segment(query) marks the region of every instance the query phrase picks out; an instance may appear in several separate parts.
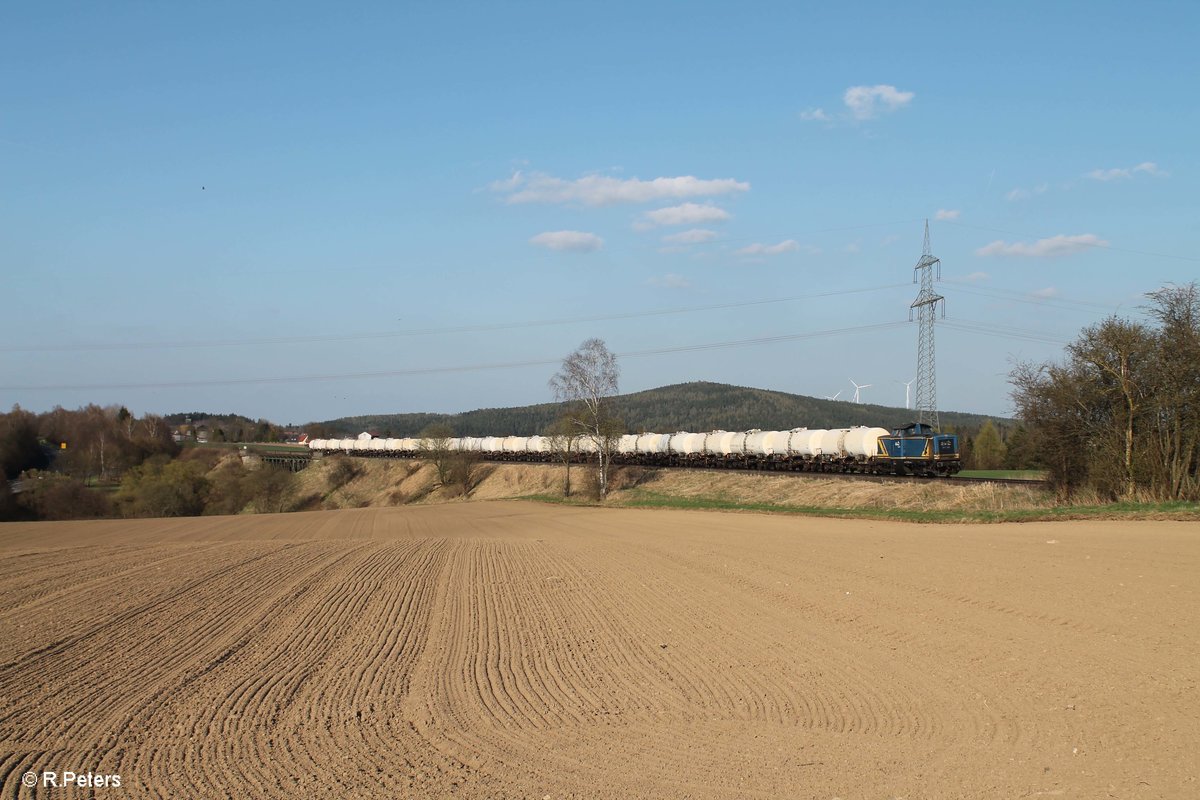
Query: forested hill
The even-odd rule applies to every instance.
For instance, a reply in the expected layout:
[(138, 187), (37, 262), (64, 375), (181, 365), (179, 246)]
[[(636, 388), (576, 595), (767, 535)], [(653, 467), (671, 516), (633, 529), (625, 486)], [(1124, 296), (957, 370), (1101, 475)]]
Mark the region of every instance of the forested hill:
[[(615, 410), (629, 431), (732, 430), (848, 427), (856, 425), (875, 425), (887, 428), (899, 427), (915, 419), (914, 411), (878, 405), (825, 400), (799, 395), (706, 382), (692, 382), (614, 397)], [(549, 403), (532, 406), (476, 410), (454, 414), (419, 413), (347, 417), (309, 425), (308, 429), (314, 436), (353, 435), (366, 430), (381, 436), (413, 436), (433, 422), (447, 422), (457, 435), (473, 436), (496, 435), (532, 435), (544, 431), (562, 412), (561, 404)], [(977, 429), (989, 416), (945, 411), (940, 414), (942, 428)]]

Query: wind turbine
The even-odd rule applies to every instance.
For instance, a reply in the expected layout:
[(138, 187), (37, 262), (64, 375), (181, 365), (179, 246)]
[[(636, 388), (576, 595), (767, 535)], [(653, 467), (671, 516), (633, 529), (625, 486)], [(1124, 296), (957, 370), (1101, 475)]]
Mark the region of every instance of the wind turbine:
[(855, 390), (853, 398), (854, 403), (861, 403), (860, 397), (860, 393), (861, 389), (866, 388), (870, 388), (872, 384), (860, 385), (853, 381), (853, 379), (847, 379), (855, 386)]
[(828, 396), (825, 397), (826, 400), (836, 401), (842, 392), (840, 391), (833, 396), (832, 397)]
[(906, 386), (906, 393), (905, 408), (908, 409), (910, 408), (910, 393), (911, 385), (917, 380), (915, 378), (907, 382), (899, 381), (894, 381), (897, 383), (902, 384)]

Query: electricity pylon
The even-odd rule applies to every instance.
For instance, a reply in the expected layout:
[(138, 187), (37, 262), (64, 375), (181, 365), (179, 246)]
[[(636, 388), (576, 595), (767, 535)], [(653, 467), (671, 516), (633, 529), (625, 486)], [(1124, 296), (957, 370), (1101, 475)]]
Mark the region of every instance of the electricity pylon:
[(925, 223), (923, 254), (914, 269), (914, 283), (919, 282), (921, 287), (917, 297), (910, 306), (909, 318), (912, 322), (915, 310), (919, 328), (916, 388), (916, 399), (917, 421), (932, 426), (935, 430), (940, 429), (936, 395), (936, 375), (934, 330), (937, 306), (941, 302), (943, 318), (945, 313), (944, 297), (934, 291), (934, 280), (940, 280), (940, 260), (932, 255), (930, 241), (928, 219)]

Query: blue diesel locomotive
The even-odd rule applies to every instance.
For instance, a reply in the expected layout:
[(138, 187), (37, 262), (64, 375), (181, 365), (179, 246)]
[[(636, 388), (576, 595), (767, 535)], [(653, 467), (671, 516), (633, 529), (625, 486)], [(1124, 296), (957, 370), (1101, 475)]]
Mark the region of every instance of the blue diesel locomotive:
[(954, 434), (936, 433), (931, 426), (920, 423), (912, 423), (907, 426), (893, 430), (890, 436), (881, 436), (878, 440), (878, 451), (875, 457), (876, 464), (895, 474), (906, 475), (916, 475), (928, 477), (953, 475), (961, 469), (961, 462), (958, 437)]

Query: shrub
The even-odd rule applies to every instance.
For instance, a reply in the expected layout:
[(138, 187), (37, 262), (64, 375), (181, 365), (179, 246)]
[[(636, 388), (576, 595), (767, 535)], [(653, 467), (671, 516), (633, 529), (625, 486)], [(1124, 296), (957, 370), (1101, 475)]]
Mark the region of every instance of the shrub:
[(82, 481), (59, 473), (32, 470), (22, 475), (24, 491), (15, 496), (17, 504), (32, 513), (39, 520), (61, 520), (99, 518), (111, 515), (112, 509), (107, 496), (86, 486)]
[(117, 496), (117, 500), (126, 516), (151, 517), (194, 516), (203, 514), (211, 484), (206, 476), (203, 464), (196, 461), (168, 461), (165, 457), (155, 456), (126, 474)]
[(362, 474), (364, 470), (362, 465), (349, 458), (342, 456), (338, 456), (333, 458), (326, 477), (328, 491), (332, 492), (344, 486)]
[(259, 513), (279, 513), (289, 510), (295, 491), (295, 475), (288, 470), (270, 465), (263, 465), (249, 474), (246, 484), (255, 509)]
[(208, 474), (209, 487), (204, 510), (205, 515), (227, 515), (240, 513), (252, 498), (252, 491), (248, 479), (250, 474), (240, 463), (232, 462), (221, 466)]

